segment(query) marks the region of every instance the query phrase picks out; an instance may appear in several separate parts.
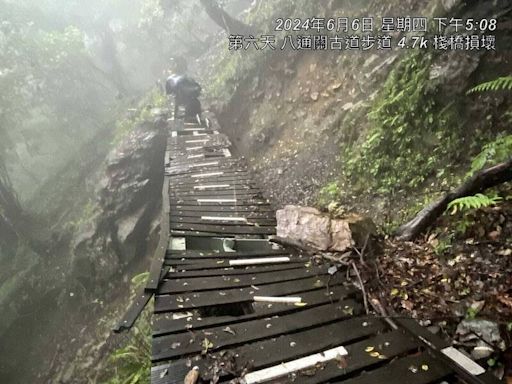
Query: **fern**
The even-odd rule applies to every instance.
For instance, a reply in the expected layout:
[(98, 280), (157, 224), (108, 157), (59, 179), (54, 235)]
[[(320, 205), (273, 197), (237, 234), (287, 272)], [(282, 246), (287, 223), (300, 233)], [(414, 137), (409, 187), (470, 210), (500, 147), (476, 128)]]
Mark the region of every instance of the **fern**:
[(447, 208), (452, 210), (451, 213), (453, 215), (459, 211), (463, 212), (466, 211), (495, 205), (502, 200), (502, 197), (496, 196), (489, 196), (479, 193), (473, 196), (468, 196), (460, 198), (454, 200), (449, 203)]
[(480, 153), (473, 159), (470, 172), (470, 175), (480, 170), (488, 164), (493, 164), (505, 161), (512, 155), (512, 135), (507, 135), (499, 137), (494, 141), (485, 145)]
[(508, 90), (512, 90), (512, 76), (505, 76), (478, 85), (470, 89), (467, 94), (484, 92), (491, 91)]

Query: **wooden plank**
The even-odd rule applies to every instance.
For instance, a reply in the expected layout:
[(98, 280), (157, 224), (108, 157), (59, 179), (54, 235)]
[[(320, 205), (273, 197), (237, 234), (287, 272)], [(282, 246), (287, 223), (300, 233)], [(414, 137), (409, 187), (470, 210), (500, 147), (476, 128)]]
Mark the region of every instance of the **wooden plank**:
[(274, 212), (274, 208), (269, 204), (265, 204), (234, 205), (226, 206), (228, 205), (200, 205), (196, 203), (194, 204), (182, 204), (171, 203), (170, 208), (173, 215), (180, 211), (190, 211), (211, 212)]
[[(167, 259), (165, 262), (165, 266), (170, 266), (179, 269), (186, 269), (187, 271), (208, 270), (222, 270), (226, 268), (230, 268), (228, 259), (212, 260), (205, 261), (191, 260), (183, 259), (185, 260), (170, 259), (172, 260)], [(280, 266), (291, 266), (297, 264), (301, 266), (310, 259), (303, 256), (295, 256), (290, 263), (283, 264)]]
[(232, 170), (228, 169), (224, 170), (220, 170), (216, 168), (217, 169), (205, 170), (195, 170), (189, 174), (183, 175), (177, 175), (173, 176), (173, 184), (177, 184), (181, 182), (186, 183), (193, 183), (197, 184), (198, 182), (205, 183), (210, 181), (208, 180), (224, 180), (229, 179), (236, 180), (234, 179), (243, 180), (247, 178), (252, 178), (252, 176), (249, 172), (242, 170)]
[[(229, 355), (233, 357), (235, 366), (240, 367), (249, 366), (254, 370), (277, 364), (284, 360), (291, 360), (313, 352), (318, 352), (339, 345), (346, 345), (352, 341), (373, 335), (385, 329), (385, 325), (378, 320), (365, 320), (356, 318), (330, 324), (319, 328), (315, 328), (298, 333), (244, 345), (230, 350)], [(168, 364), (152, 367), (151, 379), (153, 384), (181, 384), (183, 380), (183, 372), (187, 374), (187, 360), (185, 359)], [(199, 358), (193, 363), (199, 366), (201, 372), (206, 372), (209, 363), (206, 358)], [(223, 360), (219, 354), (209, 355), (209, 359), (218, 359)], [(209, 381), (208, 374), (202, 378)], [(316, 346), (316, 351), (311, 348), (312, 344)], [(221, 377), (225, 377), (227, 373), (221, 373)]]
[(246, 234), (267, 235), (276, 234), (276, 228), (273, 226), (267, 226), (269, 227), (261, 226), (257, 227), (257, 226), (242, 225), (236, 226), (225, 226), (201, 224), (175, 223), (171, 223), (170, 226), (171, 230), (184, 230), (188, 231), (211, 232), (219, 234)]
[(351, 379), (340, 381), (334, 381), (345, 384), (380, 384), (384, 383), (403, 384), (426, 384), (435, 383), (454, 372), (445, 365), (440, 363), (432, 356), (427, 353), (423, 353), (418, 355), (409, 356), (396, 360), (385, 366)]
[(170, 234), (171, 236), (186, 237), (206, 237), (210, 238), (217, 237), (229, 237), (229, 234), (225, 234), (214, 232), (202, 232), (198, 231), (176, 230), (171, 230)]
[(226, 332), (224, 326), (209, 328), (203, 332), (158, 337), (153, 339), (152, 346), (152, 362), (159, 361), (196, 354), (200, 354), (203, 348), (202, 343), (206, 337), (213, 345), (209, 350), (213, 351), (247, 343), (296, 332), (308, 328), (319, 327), (333, 322), (352, 317), (351, 313), (342, 309), (347, 306), (353, 309), (359, 305), (352, 300), (342, 301), (338, 307), (328, 304), (312, 308), (306, 308), (301, 311), (262, 320), (258, 319), (230, 325), (230, 332)]
[[(223, 172), (222, 176), (237, 175), (247, 175), (247, 169), (233, 165), (228, 165), (222, 166), (213, 165), (209, 166), (196, 167), (184, 166), (175, 166), (177, 167), (170, 166), (165, 169), (166, 174), (172, 176), (172, 178), (178, 180), (187, 179), (197, 179), (202, 178), (211, 179), (220, 175), (212, 175), (207, 177), (200, 175), (216, 172)], [(209, 160), (213, 162), (215, 160)]]
[[(340, 367), (339, 362), (331, 362), (314, 372), (314, 375), (308, 375), (300, 372), (293, 383), (316, 384), (323, 383), (353, 375), (355, 372), (359, 372), (363, 369), (372, 368), (403, 354), (419, 351), (420, 345), (412, 338), (401, 330), (395, 331), (387, 332), (359, 342), (345, 346), (348, 352), (345, 361), (345, 367)], [(372, 354), (372, 352), (378, 352), (378, 355)], [(309, 346), (314, 350), (315, 346)], [(373, 347), (372, 351), (367, 350)]]
[[(171, 218), (175, 218), (177, 217), (185, 219), (190, 218), (188, 219), (197, 218), (213, 212), (209, 212), (202, 210), (195, 210), (197, 211), (189, 210), (180, 210), (172, 212)], [(261, 212), (257, 211), (247, 211), (243, 212), (239, 212), (238, 215), (244, 215), (248, 220), (253, 219), (275, 219), (275, 213), (272, 211), (265, 211)], [(217, 214), (235, 214), (233, 213), (227, 212), (217, 212)]]
[(260, 258), (240, 259), (230, 260), (229, 263), (230, 266), (235, 266), (256, 265), (271, 264), (284, 263), (288, 263), (291, 261), (290, 257), (273, 257), (271, 258)]
[(296, 280), (308, 277), (325, 275), (327, 271), (325, 267), (311, 267), (313, 268), (290, 270), (285, 272), (281, 271), (276, 271), (254, 275), (254, 276), (243, 275), (237, 276), (220, 276), (193, 278), (188, 278), (165, 280), (162, 282), (158, 290), (159, 294), (173, 293), (192, 292), (245, 287), (249, 287), (253, 285), (260, 287), (266, 284)]
[(113, 328), (113, 333), (120, 333), (128, 330), (132, 328), (138, 318), (152, 297), (154, 293), (146, 293), (144, 287), (137, 294), (129, 309), (118, 324)]
[[(269, 305), (258, 303), (253, 305), (256, 312), (239, 316), (219, 316), (202, 318), (199, 314), (195, 313), (185, 318), (179, 319), (174, 319), (172, 313), (159, 313), (154, 315), (153, 336), (194, 331), (212, 327), (239, 323), (244, 321), (267, 318), (273, 316), (297, 312), (303, 310), (303, 307), (292, 306), (284, 304), (275, 304)], [(329, 293), (324, 289), (317, 289), (312, 291), (302, 292), (297, 292), (307, 304), (307, 308), (312, 308), (324, 304), (341, 301), (353, 296), (355, 292), (354, 288), (350, 288), (340, 285), (330, 286)], [(354, 313), (357, 314), (356, 307)]]
[(209, 192), (218, 192), (227, 193), (235, 191), (237, 192), (250, 191), (261, 191), (261, 189), (253, 183), (239, 183), (235, 184), (231, 183), (217, 183), (209, 182), (211, 183), (206, 183), (187, 186), (175, 186), (171, 185), (169, 191), (175, 193), (200, 192), (206, 193)]
[(200, 206), (203, 205), (231, 206), (255, 206), (267, 204), (269, 203), (267, 199), (263, 198), (253, 197), (211, 197), (183, 198), (177, 198), (170, 196), (171, 204), (196, 204)]
[(237, 192), (235, 191), (229, 191), (225, 193), (217, 191), (207, 191), (203, 192), (197, 191), (191, 191), (187, 193), (181, 193), (170, 192), (170, 198), (174, 200), (180, 199), (185, 200), (209, 199), (214, 198), (232, 198), (241, 199), (260, 198), (264, 199), (263, 194), (258, 190), (252, 191), (246, 190)]
[(259, 384), (268, 382), (272, 380), (280, 379), (304, 370), (314, 368), (317, 366), (347, 355), (347, 351), (343, 346), (339, 346), (294, 360), (281, 363), (277, 365), (257, 371), (251, 372), (244, 376), (244, 384)]
[(164, 178), (162, 192), (162, 209), (160, 227), (160, 239), (156, 249), (150, 269), (148, 280), (145, 288), (146, 292), (156, 292), (158, 287), (161, 271), (164, 264), (169, 238), (170, 229), (169, 216), (169, 197), (168, 193), (169, 179), (166, 175)]
[(209, 270), (181, 270), (178, 268), (174, 269), (167, 273), (165, 277), (168, 279), (184, 278), (191, 277), (200, 277), (223, 276), (253, 275), (275, 271), (285, 271), (304, 268), (304, 265), (300, 263), (289, 263), (285, 265), (258, 266), (258, 267), (251, 266), (240, 268), (228, 268)]
[(284, 255), (289, 256), (294, 255), (286, 249), (271, 250), (267, 249), (261, 249), (263, 250), (229, 252), (219, 251), (218, 252), (212, 251), (189, 250), (183, 251), (167, 251), (166, 259), (171, 259), (173, 258), (180, 259), (184, 258), (189, 259), (198, 259), (202, 260), (209, 259), (241, 259), (255, 257), (272, 257)]
[(214, 176), (207, 178), (196, 178), (188, 177), (173, 181), (173, 185), (182, 187), (186, 187), (210, 183), (232, 183), (237, 182), (243, 184), (254, 182), (253, 176), (249, 175), (237, 175), (222, 175)]
[(231, 216), (225, 215), (227, 216), (214, 216), (216, 217), (209, 216), (187, 217), (171, 217), (171, 224), (209, 224), (224, 225), (228, 226), (233, 225), (248, 224), (254, 226), (260, 226), (275, 227), (277, 224), (276, 219), (254, 219), (237, 216), (229, 215)]
[[(202, 183), (179, 184), (171, 182), (170, 191), (185, 191), (198, 190), (194, 187), (202, 186), (215, 185), (229, 185), (229, 187), (225, 187), (220, 190), (228, 190), (239, 189), (237, 190), (246, 189), (261, 189), (258, 184), (252, 179), (248, 181), (243, 181), (223, 182), (211, 181)], [(207, 190), (216, 190), (214, 189), (204, 189)]]
[(326, 287), (329, 284), (333, 284), (338, 281), (343, 279), (335, 275), (329, 283), (328, 279), (314, 278), (308, 278), (280, 283), (270, 284), (254, 288), (253, 287), (236, 289), (228, 289), (216, 292), (198, 292), (186, 294), (174, 295), (158, 295), (155, 299), (155, 312), (176, 311), (180, 311), (214, 305), (247, 302), (251, 302), (254, 295), (271, 296), (288, 295), (310, 289)]
[(432, 333), (425, 328), (421, 326), (415, 321), (411, 319), (397, 319), (393, 321), (407, 331), (412, 336), (416, 338), (437, 357), (440, 361), (442, 361), (454, 370), (461, 379), (471, 384), (498, 384), (499, 380), (490, 372), (486, 372), (478, 376), (472, 375), (447, 356), (442, 353), (442, 349), (449, 347), (451, 343)]

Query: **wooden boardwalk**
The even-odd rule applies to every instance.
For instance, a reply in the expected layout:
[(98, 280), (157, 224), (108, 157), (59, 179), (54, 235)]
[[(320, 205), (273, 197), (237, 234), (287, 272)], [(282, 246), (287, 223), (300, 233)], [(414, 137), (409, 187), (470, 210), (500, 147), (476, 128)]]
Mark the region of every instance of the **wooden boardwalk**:
[[(201, 382), (227, 383), (234, 378), (244, 377), (246, 384), (263, 382), (296, 383), (399, 384), (498, 383), (493, 377), (466, 358), (457, 355), (449, 345), (410, 320), (393, 321), (365, 315), (360, 292), (345, 280), (342, 271), (330, 276), (325, 266), (313, 264), (309, 258), (286, 249), (276, 247), (267, 241), (266, 237), (275, 233), (275, 217), (273, 208), (242, 161), (232, 156), (229, 139), (210, 123), (185, 123), (171, 121), (165, 164), (164, 200), (161, 242), (152, 269), (148, 287), (137, 304), (144, 305), (154, 293), (154, 312), (151, 384), (183, 383), (184, 378), (194, 365), (199, 367)], [(295, 303), (271, 302), (276, 298), (295, 298)], [(279, 381), (268, 381), (283, 374)], [(455, 361), (449, 355), (455, 353)]]

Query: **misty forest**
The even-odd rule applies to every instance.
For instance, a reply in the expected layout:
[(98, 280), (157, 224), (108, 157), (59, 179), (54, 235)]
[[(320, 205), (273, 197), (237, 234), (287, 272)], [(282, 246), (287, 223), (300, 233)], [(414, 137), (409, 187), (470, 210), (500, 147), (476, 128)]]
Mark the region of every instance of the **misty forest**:
[[(278, 216), (261, 213), (250, 230), (263, 234), (270, 222), (278, 235), (273, 241), (298, 252), (317, 268), (356, 287), (359, 308), (349, 313), (414, 320), (441, 340), (448, 340), (501, 382), (512, 384), (512, 6), (508, 1), (418, 0), (89, 0), (0, 0), (0, 383), (149, 384), (156, 346), (151, 342), (156, 322), (151, 300), (128, 332), (112, 333), (148, 280), (164, 227), (161, 221), (166, 143), (174, 142), (168, 130), (178, 126), (173, 116), (175, 98), (166, 93), (167, 78), (173, 74), (185, 75), (201, 85), (200, 101), (205, 125), (193, 134), (215, 127), (230, 140), (232, 155), (241, 159)], [(484, 24), (496, 38), (496, 49), (448, 50), (425, 48), (376, 50), (282, 49), (286, 31), (276, 31), (277, 19), (381, 17), (387, 15), (472, 20), (497, 19), (497, 28)], [(185, 327), (179, 331), (191, 338), (189, 349), (205, 360), (231, 337), (242, 337), (235, 325), (221, 324), (219, 337)], [(185, 383), (252, 382), (235, 379), (254, 369), (250, 366), (228, 368), (224, 366)], [(237, 36), (276, 36), (275, 49), (259, 49), (248, 39), (235, 46)], [(349, 246), (333, 245), (342, 228), (350, 228)], [(473, 383), (446, 376), (427, 383)], [(168, 357), (181, 348), (174, 338)], [(343, 369), (351, 369), (350, 348), (346, 363), (343, 359)], [(244, 348), (247, 342), (232, 342), (233, 348)], [(289, 31), (294, 36), (319, 32)], [(171, 237), (174, 223), (171, 193)], [(351, 373), (353, 378), (364, 370), (362, 366)], [(220, 310), (211, 318), (225, 319)], [(328, 234), (320, 233), (326, 220)], [(324, 234), (332, 244), (322, 244)], [(203, 276), (190, 270), (187, 276)]]

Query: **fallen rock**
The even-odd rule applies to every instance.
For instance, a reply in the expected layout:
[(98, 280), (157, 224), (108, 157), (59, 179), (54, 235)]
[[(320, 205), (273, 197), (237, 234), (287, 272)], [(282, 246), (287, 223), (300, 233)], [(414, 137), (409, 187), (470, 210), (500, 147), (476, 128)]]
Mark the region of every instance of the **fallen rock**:
[(376, 228), (371, 219), (354, 214), (346, 217), (336, 218), (332, 218), (327, 214), (325, 214), (314, 208), (290, 205), (286, 205), (283, 209), (276, 211), (277, 225), (277, 236), (284, 238), (288, 238), (302, 243), (319, 250), (324, 251), (332, 251), (343, 252), (354, 246), (362, 247), (367, 238), (376, 233)]
[(504, 343), (501, 337), (499, 327), (497, 323), (487, 320), (472, 319), (474, 320), (463, 320), (457, 327), (456, 332), (462, 342), (469, 343), (474, 342), (474, 345), (479, 346), (483, 340), (484, 341), (492, 345), (497, 345), (502, 347)]
[(276, 211), (277, 227), (277, 236), (300, 241), (307, 245), (320, 250), (328, 250), (331, 244), (330, 227), (330, 218), (324, 215), (318, 210), (314, 208), (288, 205), (283, 209)]
[(344, 251), (350, 248), (355, 245), (353, 238), (353, 234), (350, 228), (350, 224), (346, 221), (341, 219), (331, 219), (330, 233), (331, 235), (331, 243), (329, 249), (334, 250), (340, 251)]

